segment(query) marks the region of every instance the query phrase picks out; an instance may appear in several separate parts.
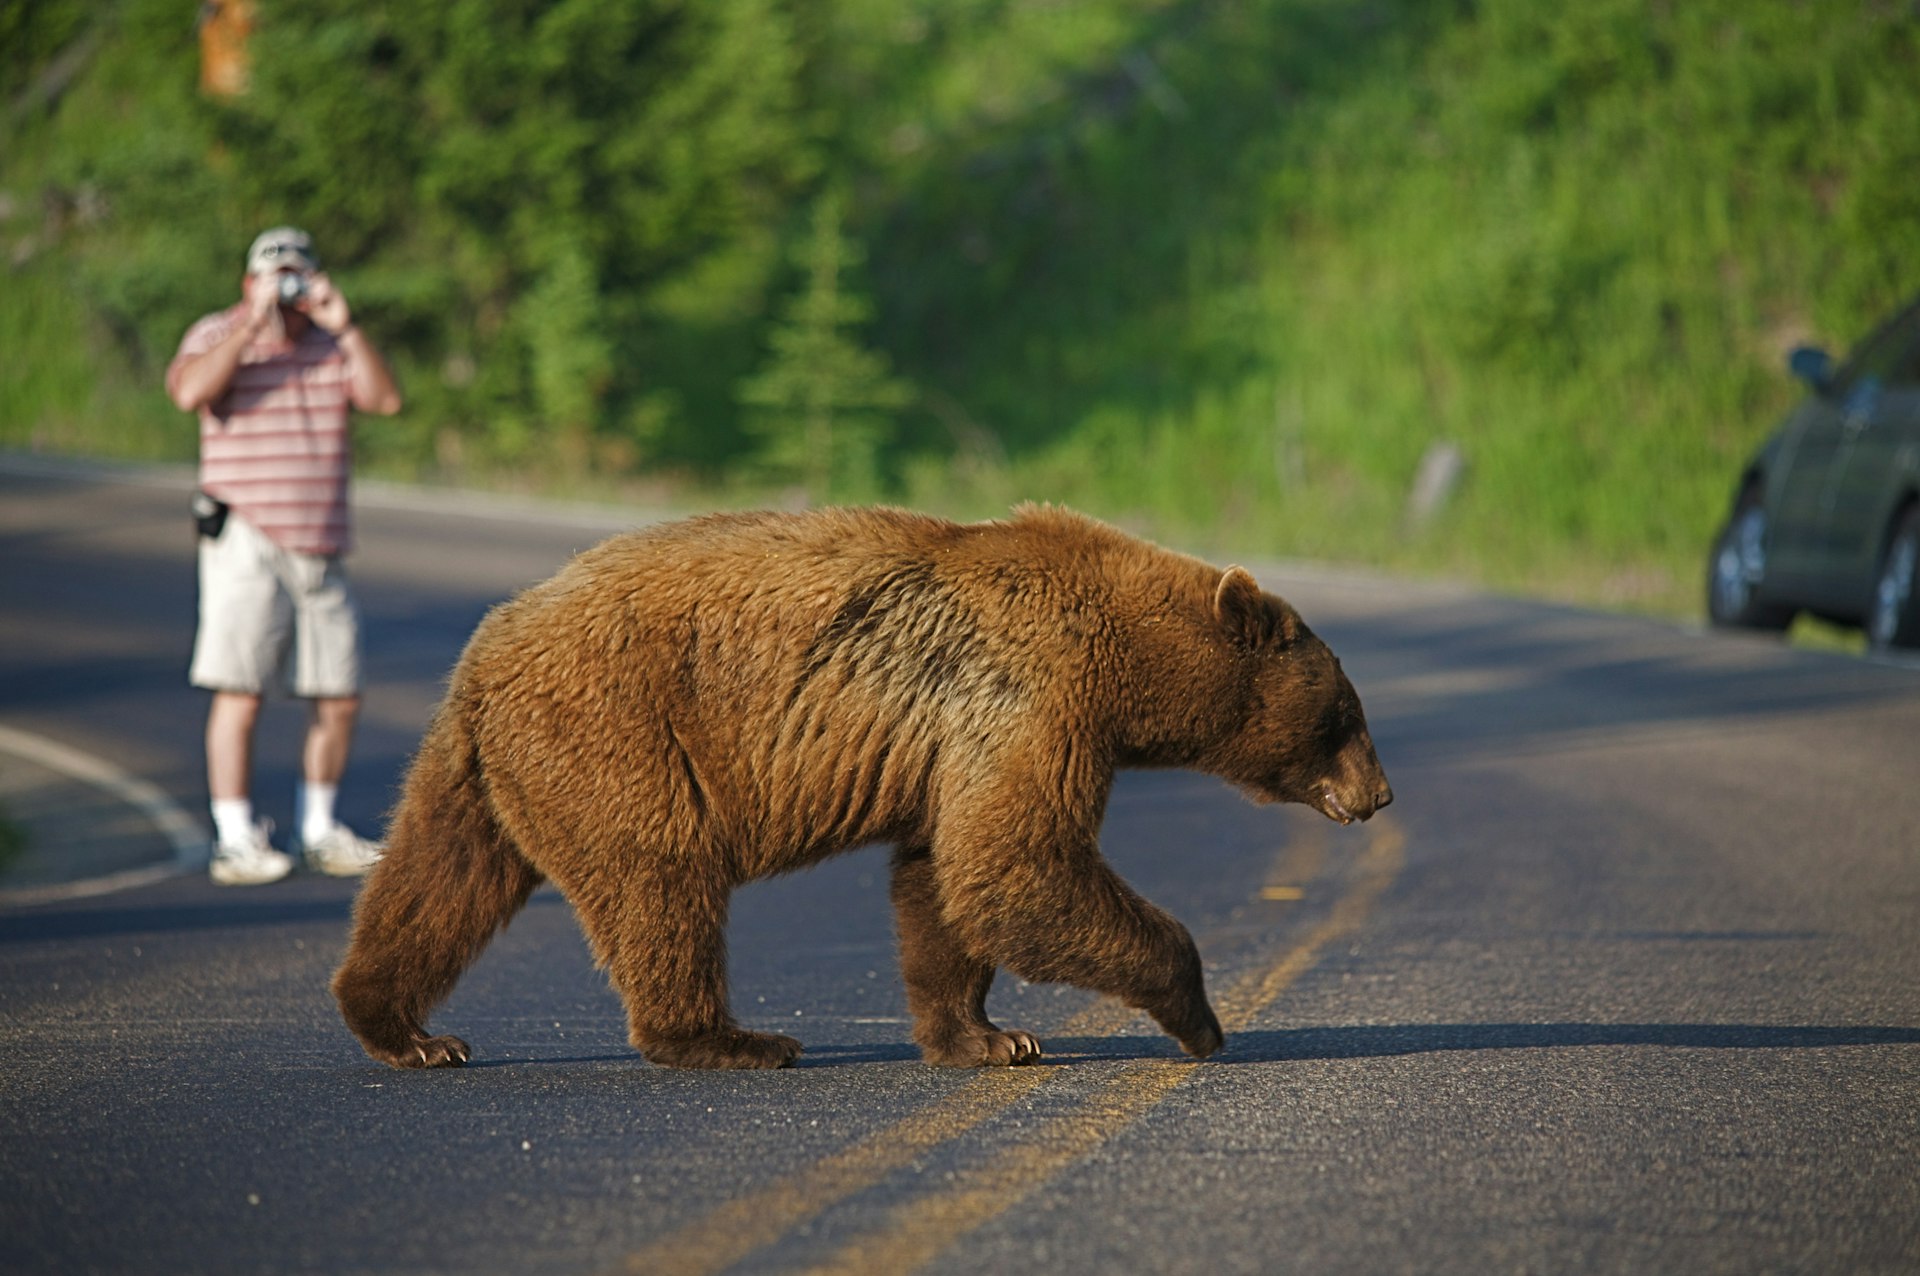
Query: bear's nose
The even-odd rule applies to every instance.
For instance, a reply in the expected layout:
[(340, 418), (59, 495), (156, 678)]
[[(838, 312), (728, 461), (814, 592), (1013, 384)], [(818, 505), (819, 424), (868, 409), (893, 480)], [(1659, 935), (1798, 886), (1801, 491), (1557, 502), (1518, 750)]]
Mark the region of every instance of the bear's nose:
[(1378, 810), (1391, 804), (1393, 800), (1393, 792), (1389, 785), (1382, 783), (1374, 796), (1374, 809)]

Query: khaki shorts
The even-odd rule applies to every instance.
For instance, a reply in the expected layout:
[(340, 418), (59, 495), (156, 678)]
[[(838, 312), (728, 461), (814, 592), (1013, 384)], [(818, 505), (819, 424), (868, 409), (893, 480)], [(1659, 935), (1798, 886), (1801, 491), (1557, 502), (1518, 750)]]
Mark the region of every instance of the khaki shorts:
[(229, 514), (220, 537), (199, 540), (199, 623), (190, 672), (191, 684), (207, 689), (261, 694), (271, 687), (301, 698), (349, 697), (359, 689), (359, 623), (357, 606), (337, 558), (284, 550), (239, 515)]

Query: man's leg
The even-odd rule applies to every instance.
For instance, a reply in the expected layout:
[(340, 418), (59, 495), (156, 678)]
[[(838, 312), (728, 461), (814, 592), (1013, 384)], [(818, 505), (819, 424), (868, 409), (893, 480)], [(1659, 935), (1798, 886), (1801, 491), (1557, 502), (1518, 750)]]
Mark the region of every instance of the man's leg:
[(361, 837), (334, 816), (338, 789), (346, 770), (359, 709), (359, 622), (357, 606), (338, 557), (288, 554), (282, 566), (295, 609), (294, 692), (309, 701), (309, 722), (302, 752), (302, 773), (297, 805), (299, 840), (309, 867), (329, 875), (352, 876), (367, 872), (379, 858), (381, 846)]
[(312, 700), (310, 718), (303, 751), (303, 779), (310, 785), (338, 786), (344, 774), (350, 751), (352, 737), (361, 702), (358, 695), (337, 697), (317, 697)]
[(296, 807), (299, 839), (305, 847), (325, 842), (333, 835), (337, 822), (335, 811), (339, 783), (344, 773), (358, 707), (356, 697), (324, 697), (311, 700), (308, 731), (303, 748), (302, 773)]
[(253, 693), (217, 691), (212, 696), (206, 728), (206, 751), (212, 812), (216, 827), (216, 847), (211, 873), (216, 882), (226, 885), (262, 884), (283, 878), (293, 867), (291, 859), (269, 845), (263, 827), (256, 824), (250, 797), (255, 730), (260, 714), (262, 696)]
[(238, 514), (230, 514), (219, 537), (201, 537), (198, 553), (200, 586), (199, 619), (189, 680), (212, 693), (205, 734), (209, 796), (217, 835), (212, 875), (221, 884), (257, 884), (278, 879), (291, 870), (292, 860), (271, 848), (264, 827), (256, 821), (251, 796), (255, 740), (263, 696), (286, 644), (290, 622), (288, 606), (268, 561), (271, 547), (262, 534)]
[(334, 876), (354, 876), (366, 872), (379, 858), (381, 846), (365, 839), (339, 822), (334, 813), (339, 784), (345, 772), (360, 704), (358, 695), (312, 698), (309, 725), (303, 750), (303, 768), (299, 802), (300, 840), (310, 867)]
[(207, 722), (205, 738), (210, 796), (215, 801), (250, 800), (255, 729), (260, 715), (262, 698), (259, 694), (216, 690), (212, 695)]

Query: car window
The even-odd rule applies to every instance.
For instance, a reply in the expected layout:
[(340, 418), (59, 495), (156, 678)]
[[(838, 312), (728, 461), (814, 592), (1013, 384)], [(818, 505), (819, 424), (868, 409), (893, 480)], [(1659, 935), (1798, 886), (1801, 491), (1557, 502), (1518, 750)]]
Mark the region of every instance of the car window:
[(1861, 344), (1836, 379), (1836, 388), (1841, 397), (1857, 387), (1898, 385), (1920, 385), (1920, 304), (1915, 304), (1896, 316)]

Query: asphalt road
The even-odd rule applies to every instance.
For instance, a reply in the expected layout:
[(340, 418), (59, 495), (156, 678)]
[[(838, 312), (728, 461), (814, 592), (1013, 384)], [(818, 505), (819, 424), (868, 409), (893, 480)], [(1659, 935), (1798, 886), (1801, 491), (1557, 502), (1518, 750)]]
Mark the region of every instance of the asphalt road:
[[(564, 900), (546, 889), (475, 967), (434, 1021), (475, 1044), (469, 1069), (405, 1074), (371, 1064), (339, 1023), (324, 986), (341, 949), (354, 884), (303, 877), (258, 890), (221, 890), (192, 875), (109, 895), (0, 911), (0, 1270), (11, 1272), (1450, 1272), (1915, 1272), (1920, 1251), (1920, 671), (1451, 590), (1269, 567), (1262, 582), (1291, 598), (1341, 655), (1366, 703), (1397, 802), (1363, 828), (1250, 805), (1204, 776), (1128, 774), (1111, 804), (1104, 845), (1121, 872), (1196, 932), (1230, 1042), (1221, 1058), (1193, 1065), (1143, 1020), (1076, 991), (1002, 981), (991, 1009), (1047, 1043), (1047, 1064), (997, 1073), (934, 1071), (915, 1062), (892, 953), (883, 854), (872, 850), (741, 894), (732, 929), (735, 1000), (747, 1023), (803, 1038), (802, 1066), (772, 1074), (696, 1074), (647, 1067), (627, 1046), (618, 1002), (590, 963)], [(0, 723), (100, 755), (201, 811), (200, 699), (182, 679), (194, 608), (185, 480), (23, 475), (0, 467)], [(447, 669), (484, 608), (618, 524), (452, 505), (424, 510), (368, 497), (355, 567), (367, 614), (370, 707), (342, 802), (350, 820), (374, 828)], [(260, 765), (262, 805), (288, 821), (299, 715), (288, 705), (268, 718)]]

